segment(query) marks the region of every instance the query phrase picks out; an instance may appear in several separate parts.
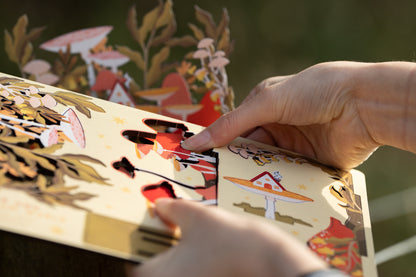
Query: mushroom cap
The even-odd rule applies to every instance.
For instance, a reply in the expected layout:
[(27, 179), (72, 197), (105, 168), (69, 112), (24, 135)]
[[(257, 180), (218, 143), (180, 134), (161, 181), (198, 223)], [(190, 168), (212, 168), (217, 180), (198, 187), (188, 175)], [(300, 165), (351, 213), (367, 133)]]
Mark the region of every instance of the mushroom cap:
[(200, 40), (197, 46), (199, 48), (205, 48), (213, 44), (214, 40), (211, 38), (202, 38), (204, 39)]
[(112, 50), (108, 51), (100, 52), (97, 53), (88, 55), (89, 58), (96, 63), (103, 66), (110, 67), (117, 67), (122, 65), (128, 62), (129, 58), (118, 51), (116, 50)]
[(23, 68), (23, 70), (26, 74), (27, 73), (35, 75), (39, 75), (46, 72), (50, 70), (51, 66), (50, 65), (47, 61), (39, 59), (34, 59), (26, 64)]
[(197, 59), (202, 58), (202, 59), (207, 57), (209, 56), (209, 52), (207, 50), (203, 49), (200, 49), (196, 51), (193, 54), (193, 58)]
[(177, 114), (180, 115), (186, 115), (194, 113), (202, 109), (203, 105), (199, 104), (184, 104), (180, 105), (173, 105), (165, 106), (164, 108), (171, 113)]
[(178, 87), (162, 87), (164, 88), (160, 88), (144, 90), (133, 93), (136, 97), (137, 96), (141, 97), (147, 100), (156, 101), (161, 101), (169, 97), (175, 92), (178, 90)]
[(278, 200), (289, 202), (298, 203), (310, 201), (313, 201), (313, 199), (304, 196), (296, 193), (285, 190), (281, 191), (277, 191), (275, 190), (257, 186), (253, 184), (253, 182), (248, 180), (237, 178), (224, 176), (224, 180), (225, 179), (231, 182), (237, 186), (241, 188), (260, 195)]
[(71, 53), (80, 53), (85, 52), (90, 49), (101, 41), (113, 28), (112, 26), (102, 26), (100, 27), (96, 27), (74, 31), (57, 37), (42, 44), (40, 46), (42, 49), (53, 52), (59, 52), (59, 50), (64, 51), (69, 44), (71, 47)]
[(52, 73), (45, 73), (41, 75), (35, 80), (38, 82), (49, 85), (53, 85), (57, 83), (59, 81), (59, 77), (56, 75)]
[(214, 53), (214, 57), (225, 57), (226, 53), (224, 51), (220, 50), (219, 50)]
[(209, 64), (210, 67), (219, 68), (224, 66), (228, 64), (229, 62), (229, 60), (227, 58), (223, 57), (217, 57), (213, 59)]

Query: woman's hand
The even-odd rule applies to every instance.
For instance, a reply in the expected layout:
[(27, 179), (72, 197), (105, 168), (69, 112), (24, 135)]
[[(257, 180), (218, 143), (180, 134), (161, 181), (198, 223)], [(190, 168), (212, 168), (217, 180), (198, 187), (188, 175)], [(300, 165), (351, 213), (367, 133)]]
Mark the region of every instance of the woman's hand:
[[(416, 66), (412, 63), (393, 63), (371, 64), (348, 62), (333, 62), (315, 65), (295, 75), (267, 79), (254, 88), (245, 101), (235, 110), (223, 116), (202, 132), (186, 140), (182, 145), (186, 149), (200, 151), (224, 145), (239, 135), (296, 152), (330, 165), (348, 169), (361, 164), (379, 145), (388, 144), (407, 150), (412, 150), (408, 143), (400, 141), (396, 136), (408, 128), (407, 137), (408, 142), (412, 142), (416, 132), (414, 127), (415, 117), (405, 127), (406, 115), (402, 112), (406, 106), (406, 94), (410, 88), (416, 91), (415, 77), (411, 74)], [(412, 104), (409, 110), (414, 111), (416, 104)], [(415, 100), (415, 92), (409, 98)], [(413, 142), (413, 152), (416, 147)]]
[(281, 230), (263, 222), (236, 216), (215, 207), (207, 207), (190, 201), (167, 199), (160, 199), (156, 204), (156, 212), (162, 219), (170, 224), (179, 225), (182, 235), (180, 243), (139, 266), (129, 266), (127, 271), (129, 276), (144, 276), (148, 277), (167, 276), (173, 277), (178, 276), (218, 277), (225, 276), (300, 276), (305, 273), (323, 269), (327, 267), (319, 258), (303, 245)]

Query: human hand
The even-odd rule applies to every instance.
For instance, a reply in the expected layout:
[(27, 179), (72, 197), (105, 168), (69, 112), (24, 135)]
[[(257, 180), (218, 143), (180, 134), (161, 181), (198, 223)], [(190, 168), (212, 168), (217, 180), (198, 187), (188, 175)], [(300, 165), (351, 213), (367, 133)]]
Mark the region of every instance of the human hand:
[(248, 138), (290, 150), (331, 165), (343, 168), (351, 168), (360, 164), (380, 145), (371, 136), (357, 106), (354, 93), (357, 88), (354, 78), (354, 71), (362, 65), (358, 63), (343, 62), (318, 64), (295, 75), (284, 77), (278, 77), (267, 79), (254, 88), (243, 103), (235, 110), (223, 116), (201, 133), (185, 141), (182, 146), (187, 149), (200, 151), (224, 145), (236, 137), (242, 135)]
[(165, 221), (179, 226), (182, 234), (179, 244), (158, 255), (141, 265), (137, 266), (130, 265), (127, 270), (128, 276), (144, 276), (148, 277), (167, 276), (173, 277), (178, 276), (212, 277), (231, 276), (298, 276), (310, 272), (323, 269), (327, 267), (320, 259), (302, 244), (281, 230), (263, 222), (241, 218), (215, 207), (207, 207), (190, 201), (167, 199), (161, 199), (156, 202), (156, 213)]

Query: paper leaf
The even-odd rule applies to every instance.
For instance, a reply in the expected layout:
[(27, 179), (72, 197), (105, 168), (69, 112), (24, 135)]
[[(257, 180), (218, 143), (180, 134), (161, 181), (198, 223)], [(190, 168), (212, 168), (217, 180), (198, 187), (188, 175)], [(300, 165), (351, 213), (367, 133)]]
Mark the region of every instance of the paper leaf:
[(227, 9), (225, 8), (224, 7), (221, 20), (216, 30), (215, 38), (213, 39), (217, 40), (224, 31), (227, 27), (228, 28), (230, 20)]
[(100, 161), (84, 155), (73, 155), (68, 154), (60, 156), (60, 160), (66, 164), (60, 164), (60, 166), (64, 165), (63, 168), (65, 168), (67, 174), (71, 177), (75, 179), (82, 180), (88, 182), (93, 182), (101, 184), (110, 185), (104, 181), (107, 180), (100, 176), (94, 168), (81, 162), (85, 160), (89, 162), (98, 164), (103, 165)]
[(180, 38), (172, 38), (168, 41), (165, 44), (171, 47), (178, 46), (184, 47), (188, 47), (197, 45), (198, 41), (193, 37), (189, 35), (186, 35)]
[(30, 138), (26, 136), (0, 136), (0, 141), (2, 141), (6, 143), (10, 143), (15, 144), (20, 143), (24, 143), (28, 142)]
[(138, 23), (137, 22), (137, 18), (136, 7), (134, 4), (129, 10), (126, 22), (127, 23), (127, 27), (135, 41), (136, 41), (140, 44), (144, 43), (140, 41), (140, 37), (139, 32), (137, 28)]
[(134, 62), (139, 69), (144, 70), (144, 61), (142, 56), (139, 52), (132, 50), (128, 47), (124, 46), (117, 46), (117, 50), (122, 54), (128, 57), (129, 57), (130, 60)]
[(144, 16), (142, 25), (141, 26), (138, 31), (139, 39), (139, 43), (144, 46), (144, 43), (149, 33), (151, 32), (155, 25), (161, 10), (162, 7), (163, 6), (159, 5), (153, 9)]
[(173, 19), (174, 22), (174, 15), (172, 9), (172, 7), (173, 5), (171, 0), (167, 0), (163, 8), (163, 10), (156, 22), (156, 26), (155, 27), (156, 29), (171, 23), (172, 19)]
[(230, 53), (232, 48), (230, 46), (230, 32), (228, 28), (225, 28), (219, 41), (217, 46), (218, 50), (223, 50), (226, 54)]
[(25, 37), (26, 41), (29, 42), (30, 42), (39, 38), (42, 32), (44, 31), (45, 27), (36, 27), (29, 31), (29, 32)]
[(204, 34), (196, 25), (189, 23), (188, 25), (193, 32), (193, 33), (195, 37), (198, 41), (199, 41), (206, 37), (205, 36)]
[(200, 22), (205, 26), (205, 32), (207, 37), (215, 38), (216, 32), (216, 25), (213, 19), (211, 14), (205, 10), (202, 9), (196, 5), (195, 6), (195, 11), (196, 19)]
[(73, 106), (79, 111), (89, 118), (91, 118), (91, 116), (90, 109), (95, 111), (98, 112), (105, 112), (102, 108), (93, 103), (89, 101), (90, 99), (89, 97), (83, 96), (79, 94), (76, 95), (72, 93), (66, 92), (57, 92), (53, 94), (53, 96), (56, 101), (64, 105), (68, 105)]
[(22, 54), (21, 61), (21, 65), (25, 65), (30, 59), (32, 57), (33, 47), (31, 43), (27, 43)]
[(13, 41), (13, 40), (10, 33), (6, 30), (5, 31), (5, 50), (7, 54), (9, 59), (13, 62), (18, 63), (18, 60), (16, 55), (14, 46)]
[(147, 79), (147, 83), (150, 88), (158, 79), (162, 73), (162, 69), (161, 67), (163, 62), (169, 57), (170, 51), (169, 47), (163, 47), (159, 52), (155, 54), (152, 58), (151, 66), (148, 73)]
[(13, 35), (14, 39), (15, 49), (17, 56), (20, 56), (20, 54), (24, 45), (24, 38), (26, 34), (27, 24), (28, 26), (28, 19), (27, 15), (22, 15), (18, 20), (16, 24), (13, 28)]
[(163, 29), (159, 36), (157, 36), (151, 41), (150, 46), (158, 46), (166, 42), (172, 37), (176, 30), (176, 23), (174, 19), (172, 17), (172, 19), (168, 25)]

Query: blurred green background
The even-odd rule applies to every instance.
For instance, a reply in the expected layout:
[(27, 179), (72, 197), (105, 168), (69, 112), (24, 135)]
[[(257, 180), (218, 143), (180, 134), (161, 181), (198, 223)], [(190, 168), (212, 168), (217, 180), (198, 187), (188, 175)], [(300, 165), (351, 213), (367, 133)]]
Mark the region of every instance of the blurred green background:
[[(236, 41), (234, 51), (231, 55), (231, 63), (227, 68), (230, 83), (235, 90), (237, 104), (242, 100), (252, 87), (266, 77), (291, 74), (320, 62), (338, 60), (350, 60), (368, 62), (375, 62), (395, 60), (412, 61), (416, 60), (416, 1), (408, 0), (387, 1), (383, 0), (370, 0), (366, 1), (352, 0), (347, 1), (319, 0), (281, 1), (283, 0), (230, 1), (204, 0), (200, 1), (178, 0), (173, 2), (178, 26), (178, 35), (191, 34), (186, 22), (196, 23), (193, 4), (196, 4), (212, 13), (216, 21), (219, 22), (222, 8), (227, 7), (231, 20), (230, 27), (232, 39)], [(142, 1), (124, 0), (119, 1), (77, 0), (43, 1), (21, 0), (19, 1), (1, 1), (2, 14), (0, 21), (0, 29), (11, 30), (19, 16), (26, 13), (29, 18), (29, 28), (44, 26), (48, 27), (34, 44), (37, 58), (48, 58), (48, 53), (38, 48), (39, 44), (66, 32), (89, 27), (111, 24), (114, 28), (109, 37), (108, 45), (126, 45), (132, 48), (137, 47), (126, 27), (125, 19), (129, 8), (135, 3), (139, 19), (158, 2), (147, 0)], [(416, 155), (388, 147), (382, 147), (364, 164), (358, 168), (366, 174), (368, 194), (370, 202), (382, 196), (414, 187), (416, 180)], [(412, 236), (416, 234), (416, 211), (413, 205), (404, 205), (399, 195), (399, 201), (394, 202), (382, 201), (384, 207), (403, 207), (404, 213), (393, 218), (373, 222), (373, 233), (376, 251)], [(414, 276), (416, 269), (416, 252), (384, 263), (378, 267), (379, 276)], [(19, 74), (16, 65), (9, 61), (4, 51), (4, 39), (3, 34), (0, 38), (0, 71), (15, 75)], [(381, 212), (379, 204), (371, 207), (370, 212), (379, 218)], [(135, 78), (134, 67), (126, 70)]]

